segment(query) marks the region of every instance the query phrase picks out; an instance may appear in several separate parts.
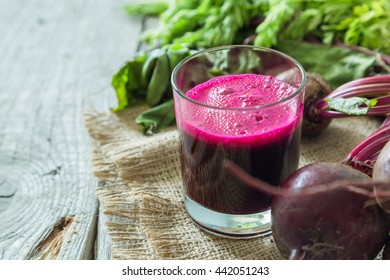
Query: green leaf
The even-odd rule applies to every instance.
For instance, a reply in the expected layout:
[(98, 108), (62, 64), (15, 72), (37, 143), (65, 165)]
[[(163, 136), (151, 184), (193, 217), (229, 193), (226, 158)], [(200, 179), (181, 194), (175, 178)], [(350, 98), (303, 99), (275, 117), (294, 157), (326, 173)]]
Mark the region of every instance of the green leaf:
[(248, 48), (249, 49), (230, 49), (222, 51), (217, 53), (211, 54), (208, 57), (213, 65), (211, 69), (209, 69), (209, 73), (215, 76), (225, 74), (234, 74), (253, 73), (254, 69), (259, 68), (261, 64), (258, 56), (255, 52)]
[(144, 134), (148, 135), (152, 135), (164, 128), (175, 123), (175, 117), (174, 110), (173, 101), (172, 99), (168, 101), (150, 109), (146, 111), (139, 115), (136, 119), (136, 123), (142, 125), (142, 130)]
[(167, 47), (167, 54), (169, 58), (170, 70), (172, 72), (174, 68), (179, 62), (185, 58), (190, 55), (190, 49), (188, 48), (183, 44), (172, 44)]
[[(260, 1), (256, 0), (255, 3), (247, 0), (243, 1), (231, 0), (209, 0), (205, 1), (197, 0), (173, 0), (169, 2), (169, 8), (159, 16), (160, 22), (159, 28), (143, 32), (142, 39), (150, 44), (154, 44), (158, 43), (164, 45), (174, 43), (187, 43), (191, 48), (209, 47), (221, 45), (233, 44), (240, 31), (249, 25), (254, 9), (257, 9), (257, 16), (264, 12), (260, 8)], [(269, 0), (264, 0), (263, 3)]]
[(128, 66), (126, 63), (126, 66), (125, 66), (118, 71), (112, 78), (112, 85), (115, 89), (118, 103), (117, 107), (112, 110), (114, 111), (119, 111), (123, 109), (128, 106), (128, 102), (126, 86), (128, 81)]
[(291, 22), (281, 33), (282, 37), (287, 39), (298, 40), (302, 40), (306, 34), (316, 29), (321, 24), (323, 15), (320, 10), (316, 9), (308, 9), (299, 13)]
[(280, 51), (285, 53), (291, 56), (300, 62), (307, 72), (315, 72), (319, 73), (335, 88), (347, 82), (361, 78), (365, 76), (369, 68), (373, 66), (375, 61), (375, 57), (369, 56), (358, 52), (343, 48), (317, 44), (313, 44), (293, 41), (289, 41), (285, 40), (280, 42), (276, 48)]
[(158, 15), (162, 13), (166, 10), (168, 9), (168, 5), (167, 1), (160, 1), (154, 0), (153, 2), (145, 3), (134, 3), (130, 5), (125, 5), (125, 9), (129, 14), (136, 15), (149, 15), (153, 16)]
[(328, 104), (328, 109), (334, 110), (349, 115), (363, 115), (367, 114), (370, 109), (376, 105), (377, 101), (376, 99), (370, 99), (358, 97), (347, 98), (343, 98), (337, 97), (339, 98), (326, 98), (325, 100)]
[(141, 82), (142, 67), (145, 62), (147, 57), (147, 53), (144, 53), (127, 62), (127, 64), (118, 71), (112, 78), (112, 85), (115, 90), (118, 102), (118, 106), (112, 110), (115, 111), (119, 111), (123, 109), (132, 105), (135, 101), (134, 99), (143, 89)]
[(289, 21), (293, 18), (297, 11), (301, 10), (302, 1), (280, 0), (274, 0), (270, 2), (270, 7), (263, 22), (259, 24), (256, 28), (256, 32), (257, 36), (254, 42), (254, 45), (259, 46), (269, 47), (274, 46), (278, 43), (278, 35), (283, 29)]

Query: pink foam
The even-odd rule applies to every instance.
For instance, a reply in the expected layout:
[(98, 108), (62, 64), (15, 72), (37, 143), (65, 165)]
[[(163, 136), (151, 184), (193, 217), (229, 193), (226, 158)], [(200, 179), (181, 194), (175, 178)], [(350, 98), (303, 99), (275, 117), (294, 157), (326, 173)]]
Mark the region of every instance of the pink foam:
[[(302, 110), (293, 100), (268, 108), (257, 108), (267, 104), (277, 102), (292, 94), (297, 89), (273, 77), (252, 74), (219, 76), (199, 85), (188, 91), (186, 95), (191, 98), (207, 105), (221, 108), (217, 109), (202, 106), (187, 102), (184, 110), (185, 116), (178, 120), (179, 125), (188, 133), (207, 142), (234, 145), (263, 145), (277, 141), (292, 134), (293, 131), (301, 120)], [(225, 108), (232, 108), (231, 111)], [(241, 108), (236, 110), (234, 108)]]

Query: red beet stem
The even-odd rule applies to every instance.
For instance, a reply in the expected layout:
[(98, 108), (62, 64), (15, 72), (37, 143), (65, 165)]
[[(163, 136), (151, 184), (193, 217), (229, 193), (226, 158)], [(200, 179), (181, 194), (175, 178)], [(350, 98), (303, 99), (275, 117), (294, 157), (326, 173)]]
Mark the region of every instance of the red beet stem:
[(339, 87), (330, 93), (315, 104), (316, 108), (316, 112), (324, 118), (335, 118), (350, 117), (351, 115), (331, 109), (326, 99), (333, 98), (346, 98), (359, 97), (372, 98), (369, 100), (376, 100), (377, 102), (375, 105), (368, 109), (368, 112), (364, 115), (385, 115), (390, 114), (390, 75), (367, 77), (349, 82)]
[(390, 139), (390, 117), (387, 117), (379, 129), (378, 129), (360, 143), (343, 159), (342, 163), (350, 166), (360, 171), (365, 173), (370, 176), (372, 176), (373, 168), (377, 158), (384, 146)]
[(269, 184), (250, 175), (231, 161), (226, 160), (223, 164), (231, 173), (243, 183), (252, 188), (258, 191), (269, 195), (286, 197), (311, 195), (336, 189), (337, 188), (343, 188), (352, 192), (360, 194), (371, 198), (378, 197), (390, 197), (390, 190), (386, 191), (374, 192), (374, 187), (388, 186), (390, 183), (389, 181), (378, 181), (346, 180), (337, 180), (329, 184), (321, 184), (313, 186), (309, 188), (301, 189), (297, 190), (280, 188)]
[(348, 82), (338, 87), (337, 90), (341, 91), (342, 90), (350, 88), (357, 86), (369, 85), (376, 84), (388, 84), (390, 75), (376, 75), (378, 76), (374, 76), (366, 77)]
[(345, 88), (338, 88), (330, 93), (327, 97), (333, 97), (331, 98), (337, 97), (350, 98), (348, 97), (365, 96), (374, 95), (386, 93), (390, 91), (390, 80), (389, 82), (390, 75), (386, 75), (388, 76), (388, 81), (385, 83), (378, 83), (364, 84), (353, 86), (349, 86)]

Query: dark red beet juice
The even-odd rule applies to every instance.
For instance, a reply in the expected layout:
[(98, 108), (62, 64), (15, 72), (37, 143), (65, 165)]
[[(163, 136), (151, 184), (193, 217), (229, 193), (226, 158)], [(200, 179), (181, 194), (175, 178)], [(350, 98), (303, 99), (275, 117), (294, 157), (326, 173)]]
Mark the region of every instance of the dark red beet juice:
[(252, 175), (276, 186), (297, 168), (299, 157), (301, 119), (303, 109), (301, 103), (287, 98), (297, 89), (274, 77), (253, 74), (242, 74), (216, 77), (187, 91), (186, 96), (196, 102), (187, 102), (181, 109), (177, 119), (178, 127), (181, 132), (181, 144), (180, 151), (181, 169), (186, 195), (195, 202), (213, 211), (230, 214), (245, 214), (258, 213), (270, 207), (271, 198), (247, 187), (232, 176), (222, 165), (225, 158), (231, 160)]

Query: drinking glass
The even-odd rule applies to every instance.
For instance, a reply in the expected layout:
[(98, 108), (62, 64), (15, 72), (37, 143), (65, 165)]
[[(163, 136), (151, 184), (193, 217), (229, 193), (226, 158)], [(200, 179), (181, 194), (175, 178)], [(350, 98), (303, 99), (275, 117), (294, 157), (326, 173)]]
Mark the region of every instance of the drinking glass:
[[(181, 61), (173, 71), (171, 79), (173, 90), (175, 113), (180, 141), (180, 164), (186, 210), (195, 223), (205, 230), (214, 234), (234, 238), (249, 238), (269, 233), (271, 226), (270, 206), (272, 198), (247, 186), (229, 172), (223, 165), (226, 160), (231, 161), (253, 176), (273, 185), (277, 186), (298, 167), (301, 138), (301, 125), (303, 110), (303, 102), (306, 78), (304, 69), (296, 60), (283, 53), (267, 48), (244, 45), (234, 45), (213, 48), (197, 52)], [(218, 98), (228, 98), (234, 91), (223, 84), (237, 78), (247, 75), (262, 77), (256, 85), (245, 83), (245, 79), (239, 80), (242, 89), (250, 91), (260, 90), (264, 92), (255, 99), (254, 95), (247, 97), (241, 92), (241, 103), (232, 105), (228, 101), (215, 105), (193, 98), (187, 94), (198, 87), (198, 94), (207, 94), (213, 84), (218, 84)], [(267, 92), (266, 88), (273, 88), (272, 92)]]

